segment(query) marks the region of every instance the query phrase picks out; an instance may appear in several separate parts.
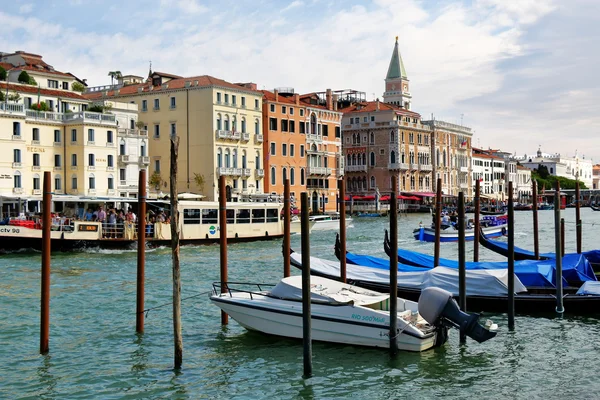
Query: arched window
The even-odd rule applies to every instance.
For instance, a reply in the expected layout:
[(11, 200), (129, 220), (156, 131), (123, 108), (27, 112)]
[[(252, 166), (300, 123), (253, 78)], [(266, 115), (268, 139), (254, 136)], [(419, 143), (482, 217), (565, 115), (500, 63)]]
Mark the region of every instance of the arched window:
[(40, 177), (37, 173), (33, 175), (33, 189), (35, 190), (39, 190), (41, 189), (40, 182)]
[(353, 144), (356, 144), (356, 134), (353, 134), (352, 136), (352, 140)]
[(247, 167), (247, 155), (246, 150), (242, 150), (242, 168), (246, 169)]
[(222, 167), (222, 149), (220, 148), (218, 148), (217, 153), (217, 167), (220, 168)]
[(375, 166), (375, 154), (376, 153), (372, 152), (370, 154), (370, 164), (371, 166)]
[(233, 149), (232, 156), (233, 164), (233, 168), (237, 168), (238, 165), (237, 160), (237, 149)]
[(144, 141), (142, 141), (140, 147), (140, 154), (142, 157), (146, 157), (147, 155), (146, 146), (146, 142)]
[(89, 189), (95, 189), (95, 178), (94, 174), (90, 174), (88, 179), (89, 181)]
[(246, 131), (246, 119), (244, 118), (242, 118), (241, 125), (241, 129), (242, 133), (245, 133)]
[(107, 182), (108, 190), (114, 190), (114, 178), (112, 174), (109, 174), (107, 178)]
[(217, 121), (216, 119), (217, 130), (222, 130), (222, 117), (220, 113), (218, 114), (217, 115)]
[(367, 189), (367, 183), (366, 176), (363, 176), (362, 181), (362, 189), (365, 190)]
[(357, 165), (356, 158), (356, 154), (353, 154), (352, 157), (352, 161), (351, 165)]
[(292, 166), (292, 168), (290, 168), (290, 185), (295, 185), (295, 170)]
[(130, 129), (135, 129), (135, 121), (134, 119), (130, 119)]
[(393, 165), (394, 164), (396, 163), (396, 156), (395, 151), (391, 151), (390, 156), (390, 161)]
[(95, 166), (95, 158), (94, 154), (90, 153), (88, 156), (88, 165), (91, 166)]
[(410, 180), (411, 184), (411, 190), (414, 190), (415, 188), (415, 179), (414, 175), (413, 176), (412, 175)]
[(395, 143), (396, 141), (396, 139), (394, 131), (392, 130), (390, 133), (390, 141), (391, 143)]
[(126, 153), (126, 147), (125, 140), (121, 139), (119, 146), (119, 155), (125, 155)]
[(406, 158), (404, 153), (402, 153), (401, 156), (401, 162), (403, 163), (407, 162), (406, 161), (405, 157)]
[(362, 153), (362, 165), (366, 165), (365, 166), (367, 165), (366, 160), (366, 153)]
[(229, 131), (230, 129), (229, 116), (227, 115), (224, 116), (223, 128), (225, 131)]
[(255, 168), (257, 169), (261, 169), (261, 162), (260, 153), (261, 152), (257, 151), (255, 157)]
[(275, 185), (276, 183), (276, 171), (275, 167), (271, 167), (270, 169), (271, 181), (271, 185)]
[(375, 187), (375, 178), (376, 177), (372, 176), (370, 178), (370, 186), (373, 190)]
[(406, 189), (406, 178), (404, 175), (402, 178), (402, 189)]
[(443, 165), (446, 166), (447, 166), (447, 155), (446, 150), (444, 150), (443, 155)]
[(14, 149), (13, 152), (13, 162), (17, 163), (21, 163), (21, 150), (19, 149)]
[(374, 134), (372, 131), (370, 134), (370, 144), (374, 144), (375, 142), (374, 138)]
[(259, 120), (257, 119), (256, 118), (254, 126), (255, 130), (255, 134), (260, 134), (259, 124)]
[(238, 131), (237, 130), (237, 120), (235, 116), (233, 117), (232, 118), (232, 123), (231, 125), (232, 129), (230, 129), (234, 132)]
[(315, 114), (313, 113), (310, 118), (311, 124), (310, 129), (310, 133), (314, 135), (317, 133), (317, 119)]
[(305, 169), (303, 168), (301, 168), (300, 173), (300, 185), (305, 185)]
[(353, 165), (351, 163), (353, 156), (352, 157), (349, 153), (347, 156), (347, 163), (345, 164), (349, 165)]
[(228, 149), (226, 149), (225, 152), (225, 166), (226, 168), (230, 168), (231, 166), (230, 154), (230, 150)]
[(287, 178), (287, 170), (284, 166), (282, 169), (282, 183), (285, 183), (285, 181)]

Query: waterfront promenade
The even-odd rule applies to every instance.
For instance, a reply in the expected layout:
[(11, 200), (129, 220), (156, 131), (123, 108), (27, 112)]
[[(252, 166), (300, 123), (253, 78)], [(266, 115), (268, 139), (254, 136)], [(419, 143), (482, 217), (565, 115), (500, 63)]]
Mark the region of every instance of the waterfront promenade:
[[(328, 399), (351, 398), (363, 399), (506, 398), (591, 398), (598, 388), (595, 369), (599, 346), (600, 323), (597, 318), (548, 315), (536, 318), (517, 315), (515, 332), (508, 332), (506, 314), (496, 314), (491, 317), (500, 327), (498, 337), (481, 345), (469, 340), (466, 346), (459, 346), (457, 330), (451, 331), (449, 342), (443, 347), (422, 354), (400, 353), (395, 360), (384, 350), (314, 343), (313, 378), (302, 379), (302, 343), (298, 341), (270, 337), (248, 332), (233, 321), (226, 327), (220, 327), (220, 309), (211, 305), (206, 294), (182, 302), (184, 354), (183, 370), (176, 375), (172, 370), (172, 330), (170, 305), (148, 312), (144, 336), (135, 335), (136, 252), (132, 250), (52, 254), (50, 352), (46, 357), (38, 355), (39, 327), (40, 254), (18, 253), (0, 256), (0, 364), (3, 372), (0, 381), (0, 398), (87, 399)], [(282, 275), (281, 240), (229, 245), (229, 281), (276, 282)], [(181, 263), (184, 298), (211, 290), (211, 282), (219, 279), (219, 246), (182, 247)], [(146, 275), (146, 308), (152, 308), (170, 302), (172, 290), (170, 249), (157, 249), (147, 252)], [(388, 218), (357, 218), (348, 232), (348, 247), (350, 251), (383, 257), (383, 230), (388, 227)], [(433, 253), (433, 244), (416, 242), (410, 233), (420, 222), (429, 223), (429, 214), (410, 214), (399, 219), (400, 247)], [(584, 250), (599, 248), (600, 215), (585, 207), (582, 211)], [(312, 255), (333, 259), (334, 232), (327, 231), (311, 234)], [(516, 212), (516, 245), (532, 249), (531, 212)], [(540, 251), (553, 251), (553, 211), (540, 211)], [(567, 252), (575, 249), (574, 208), (561, 212), (567, 222)], [(442, 257), (456, 257), (458, 245), (444, 242), (441, 247)], [(502, 260), (499, 255), (480, 248), (481, 260)], [(300, 235), (292, 237), (292, 248), (300, 250)], [(467, 243), (468, 258), (472, 259), (472, 243)]]

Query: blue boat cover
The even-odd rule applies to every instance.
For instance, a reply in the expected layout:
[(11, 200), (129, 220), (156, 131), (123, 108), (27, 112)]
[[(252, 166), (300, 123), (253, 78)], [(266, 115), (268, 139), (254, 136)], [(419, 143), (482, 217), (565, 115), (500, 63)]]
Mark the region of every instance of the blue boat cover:
[[(390, 263), (390, 259), (384, 259), (372, 256), (364, 255), (360, 255), (347, 252), (346, 255), (346, 259), (347, 263), (357, 265), (374, 268), (385, 270), (389, 271)], [(403, 264), (399, 262), (398, 265), (398, 271), (403, 272), (422, 272), (423, 268), (421, 267)]]
[[(596, 264), (600, 264), (600, 250), (590, 250), (582, 253), (590, 263)], [(524, 249), (515, 246), (514, 249), (515, 254), (522, 254), (530, 256), (535, 256), (535, 252)], [(508, 252), (508, 243), (500, 241), (488, 239), (488, 241), (501, 248)], [(555, 258), (555, 253), (540, 253), (540, 257), (548, 258), (552, 259)]]
[[(526, 286), (555, 287), (555, 260), (523, 260), (521, 261), (515, 261), (515, 273)], [(587, 281), (596, 281), (597, 279), (589, 262), (584, 255), (574, 254), (570, 254), (563, 257), (563, 285), (566, 285), (568, 280), (571, 284), (578, 285)], [(429, 255), (402, 249), (398, 249), (399, 262), (410, 265), (431, 268), (433, 267), (434, 257)], [(508, 267), (508, 262), (466, 262), (466, 269), (504, 269)], [(440, 258), (439, 265), (451, 268), (458, 268), (458, 261), (451, 260)]]

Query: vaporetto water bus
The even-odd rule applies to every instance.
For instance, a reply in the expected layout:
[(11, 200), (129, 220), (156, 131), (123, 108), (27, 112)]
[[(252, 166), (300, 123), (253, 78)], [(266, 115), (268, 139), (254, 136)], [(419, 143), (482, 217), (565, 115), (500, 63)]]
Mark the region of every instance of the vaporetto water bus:
[[(51, 238), (52, 249), (64, 251), (83, 248), (96, 248), (113, 249), (134, 247), (138, 237), (137, 225), (127, 213), (128, 208), (137, 209), (137, 200), (125, 198), (88, 198), (69, 196), (54, 196), (53, 200)], [(283, 205), (279, 203), (245, 202), (227, 202), (227, 232), (228, 242), (236, 242), (283, 238), (283, 222), (280, 216)], [(179, 200), (178, 204), (180, 241), (181, 245), (192, 244), (206, 244), (218, 242), (220, 238), (219, 202)], [(24, 249), (41, 249), (42, 227), (40, 213), (16, 212), (18, 216), (7, 216), (5, 211), (0, 224), (0, 251), (8, 251)], [(148, 247), (170, 246), (171, 234), (168, 211), (169, 203), (163, 200), (150, 200), (147, 204), (147, 225), (145, 234)], [(126, 214), (115, 223), (111, 223), (110, 213), (123, 208)], [(97, 211), (102, 206), (107, 218), (103, 222), (98, 221)], [(97, 212), (90, 218), (87, 214), (93, 210)], [(35, 202), (40, 200), (32, 198), (27, 202)], [(34, 211), (41, 209), (38, 204)], [(5, 198), (4, 202), (11, 200)]]

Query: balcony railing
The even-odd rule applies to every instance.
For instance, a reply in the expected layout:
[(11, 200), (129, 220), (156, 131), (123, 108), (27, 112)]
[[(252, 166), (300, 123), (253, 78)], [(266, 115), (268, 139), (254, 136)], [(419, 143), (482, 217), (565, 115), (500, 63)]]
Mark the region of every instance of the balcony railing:
[(117, 133), (121, 136), (141, 136), (146, 137), (149, 135), (148, 134), (147, 130), (139, 129), (131, 129), (119, 128)]
[(417, 163), (410, 163), (410, 169), (413, 170), (418, 170), (419, 166)]
[(59, 123), (63, 122), (65, 114), (61, 113), (49, 112), (30, 110), (26, 110), (25, 112), (27, 119), (42, 120), (47, 121), (45, 122), (51, 121)]
[(88, 195), (95, 196), (97, 193), (96, 189), (88, 189), (87, 192)]
[(409, 168), (409, 164), (407, 163), (388, 163), (388, 169), (393, 170), (408, 170)]
[(56, 147), (61, 147), (62, 145), (62, 143), (60, 142), (53, 142), (53, 146)]
[(132, 157), (129, 155), (119, 155), (119, 161), (122, 163), (127, 163), (133, 161), (133, 157)]
[(243, 168), (242, 171), (242, 176), (246, 177), (250, 177), (251, 175), (251, 170), (247, 168)]
[(12, 164), (12, 168), (20, 168), (22, 167), (22, 163), (20, 162), (13, 162)]
[(17, 135), (13, 134), (12, 136), (12, 140), (17, 141), (24, 141), (24, 139), (22, 135), (18, 134)]
[(40, 195), (42, 194), (42, 190), (40, 189), (33, 189), (32, 192), (33, 195)]
[(254, 138), (255, 143), (262, 143), (263, 141), (263, 135), (261, 134), (256, 134), (255, 133)]
[(419, 165), (419, 170), (422, 171), (432, 171), (432, 165), (422, 164), (423, 165)]
[(344, 167), (344, 171), (347, 172), (366, 172), (367, 170), (367, 165), (348, 165)]
[(242, 142), (243, 141), (248, 142), (250, 139), (250, 134), (246, 132), (243, 132), (241, 135)]
[(219, 167), (218, 167), (217, 168), (216, 172), (218, 176), (241, 176), (242, 174), (242, 169), (240, 168)]
[(468, 183), (460, 183), (460, 188), (463, 189), (468, 189)]
[(93, 112), (81, 111), (80, 112), (64, 113), (63, 116), (63, 120), (66, 122), (82, 123), (80, 122), (89, 123), (98, 123), (103, 124), (116, 125), (116, 116), (112, 114), (106, 114)]
[(39, 165), (38, 166), (34, 165), (33, 167), (32, 165), (32, 171), (40, 171), (40, 169), (41, 169)]
[(238, 140), (242, 137), (240, 132), (236, 132), (225, 130), (216, 130), (216, 138), (218, 139), (231, 140)]
[(13, 187), (13, 193), (16, 194), (23, 194), (24, 192), (23, 188), (19, 187), (15, 187), (14, 189)]
[(306, 134), (306, 138), (307, 142), (309, 140), (320, 142), (322, 142), (322, 136), (315, 134)]
[(140, 156), (139, 161), (141, 163), (145, 165), (148, 165), (150, 162), (150, 157), (146, 156)]
[(25, 114), (24, 105), (22, 104), (14, 104), (3, 102), (1, 103), (0, 104), (0, 113), (5, 114), (16, 114), (23, 115)]
[(93, 165), (89, 165), (87, 168), (88, 171), (95, 171), (95, 166)]
[(330, 175), (331, 173), (331, 168), (321, 167), (315, 167), (309, 166), (308, 169), (308, 175)]
[(469, 168), (465, 166), (461, 166), (460, 168), (460, 172), (463, 173), (467, 173), (469, 172)]
[(260, 178), (264, 177), (264, 169), (255, 169), (255, 176), (256, 178)]

